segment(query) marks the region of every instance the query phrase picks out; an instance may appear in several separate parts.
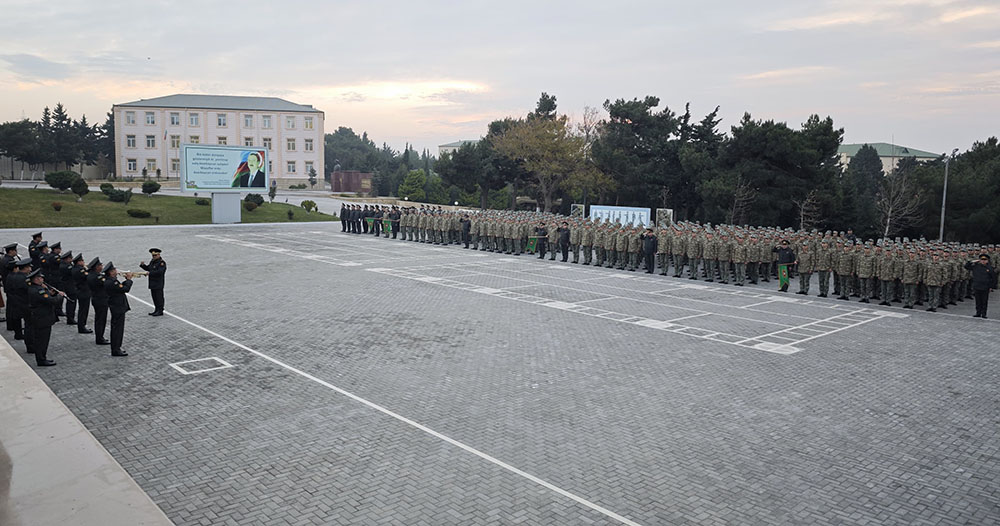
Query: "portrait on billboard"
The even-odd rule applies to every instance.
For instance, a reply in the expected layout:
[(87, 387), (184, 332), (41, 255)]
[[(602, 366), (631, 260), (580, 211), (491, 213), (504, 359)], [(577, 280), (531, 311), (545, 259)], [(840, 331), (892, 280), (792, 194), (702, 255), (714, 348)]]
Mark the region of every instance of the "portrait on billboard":
[(266, 150), (234, 146), (217, 145), (183, 144), (182, 151), (181, 177), (183, 182), (181, 187), (183, 191), (196, 191), (201, 190), (238, 192), (246, 188), (267, 188), (270, 182), (267, 170), (268, 164)]
[(241, 162), (233, 177), (232, 187), (255, 187), (264, 188), (266, 179), (265, 168), (263, 164), (264, 158), (263, 152), (257, 151), (244, 151), (242, 157)]

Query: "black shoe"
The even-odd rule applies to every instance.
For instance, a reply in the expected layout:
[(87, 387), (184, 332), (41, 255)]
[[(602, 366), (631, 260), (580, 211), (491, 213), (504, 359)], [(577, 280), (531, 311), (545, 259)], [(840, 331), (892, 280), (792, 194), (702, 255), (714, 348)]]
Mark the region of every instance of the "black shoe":
[(40, 361), (36, 362), (38, 367), (55, 366), (56, 362), (52, 360), (42, 360), (44, 361)]
[(0, 317), (0, 323), (5, 322), (6, 322), (6, 318), (4, 317)]
[(24, 339), (23, 335), (21, 335), (15, 334), (14, 339), (17, 340), (22, 340)]
[(111, 355), (114, 357), (119, 357), (128, 356), (128, 353), (124, 351), (120, 351), (116, 353), (114, 352), (113, 351)]
[(824, 294), (822, 293), (817, 296), (821, 298), (826, 298), (827, 296), (827, 294)]
[(102, 339), (96, 341), (96, 345), (110, 345), (110, 341)]
[(926, 309), (926, 311), (931, 312), (936, 312), (936, 309), (932, 307), (930, 307)]
[(975, 318), (979, 318), (981, 317), (980, 314), (974, 314), (973, 317)]
[(983, 319), (987, 319), (987, 317), (985, 314), (980, 317)]
[(887, 302), (884, 301), (879, 303), (880, 306), (890, 306), (892, 305), (888, 302)]
[(81, 330), (78, 330), (78, 333), (83, 334), (89, 334), (93, 333), (93, 330), (88, 328), (85, 328)]
[(157, 312), (150, 313), (150, 315), (155, 317), (158, 316), (162, 316), (165, 314), (161, 311), (155, 311)]
[(804, 291), (803, 291), (799, 290), (801, 291), (796, 292), (796, 294), (801, 295), (806, 295), (808, 294)]
[(67, 325), (75, 325), (77, 324), (76, 320), (73, 320), (67, 319)]
[(918, 306), (923, 306), (923, 302), (919, 301), (914, 304)]
[(913, 306), (908, 305), (904, 305), (903, 308), (906, 309), (911, 309), (912, 311), (913, 307)]
[(947, 305), (941, 305), (939, 308), (947, 310), (948, 309)]
[(742, 283), (737, 283), (734, 285), (739, 286), (744, 286), (744, 284)]
[(836, 299), (841, 300), (848, 300), (850, 299), (846, 296), (840, 296)]
[(950, 305), (957, 306), (957, 303), (955, 301), (951, 301), (947, 303)]

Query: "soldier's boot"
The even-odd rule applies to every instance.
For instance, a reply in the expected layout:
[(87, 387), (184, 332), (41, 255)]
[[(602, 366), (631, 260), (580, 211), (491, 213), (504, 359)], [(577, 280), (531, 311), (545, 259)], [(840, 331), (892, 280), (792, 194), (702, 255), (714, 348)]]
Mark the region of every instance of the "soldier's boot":
[(556, 258), (556, 254), (558, 252), (554, 249), (550, 252), (550, 256), (549, 260), (553, 262)]

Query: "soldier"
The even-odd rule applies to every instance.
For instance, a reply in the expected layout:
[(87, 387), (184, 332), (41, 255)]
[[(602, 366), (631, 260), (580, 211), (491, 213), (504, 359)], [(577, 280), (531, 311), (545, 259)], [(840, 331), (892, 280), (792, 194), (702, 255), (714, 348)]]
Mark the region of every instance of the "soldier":
[(877, 259), (876, 264), (876, 274), (880, 291), (880, 306), (889, 306), (894, 292), (894, 282), (896, 278), (896, 267), (897, 263), (895, 255), (891, 248), (886, 247)]
[(148, 271), (148, 285), (154, 305), (154, 311), (149, 313), (150, 316), (162, 316), (164, 307), (164, 298), (163, 294), (165, 273), (167, 269), (165, 261), (161, 257), (162, 250), (158, 248), (150, 248), (151, 260), (148, 266), (144, 261), (140, 263), (140, 267), (144, 270)]
[(606, 268), (613, 268), (616, 263), (617, 254), (616, 250), (618, 245), (618, 239), (619, 233), (613, 225), (606, 224), (605, 240)]
[(538, 259), (544, 259), (546, 250), (546, 246), (548, 235), (548, 231), (544, 222), (545, 221), (540, 221), (538, 225), (534, 229), (534, 235), (536, 239), (536, 249), (538, 253)]
[(567, 221), (563, 221), (561, 225), (557, 230), (557, 240), (562, 257), (561, 262), (567, 262), (571, 243), (571, 230)]
[(690, 230), (688, 237), (688, 242), (686, 248), (686, 257), (689, 264), (689, 279), (693, 280), (698, 279), (698, 273), (699, 267), (703, 254), (703, 242), (695, 230)]
[(67, 321), (67, 325), (76, 325), (77, 296), (76, 283), (72, 278), (73, 256), (72, 251), (68, 251), (60, 254), (60, 263), (57, 271), (60, 277), (59, 282), (59, 286), (55, 287), (65, 293), (64, 296), (65, 305), (64, 309)]
[(862, 255), (858, 255), (855, 270), (855, 274), (860, 284), (860, 294), (861, 298), (858, 302), (869, 303), (875, 285), (876, 277), (876, 256), (872, 251), (872, 247), (867, 241), (863, 247)]
[(44, 285), (44, 278), (41, 269), (36, 269), (27, 275), (30, 285), (28, 289), (28, 308), (30, 312), (29, 321), (32, 335), (29, 353), (34, 353), (37, 366), (55, 366), (56, 362), (48, 359), (47, 355), (52, 326), (57, 320), (55, 312), (56, 307), (64, 296), (63, 293), (55, 291)]
[(595, 266), (602, 267), (605, 265), (607, 256), (605, 245), (606, 241), (607, 231), (606, 224), (597, 223), (594, 228), (594, 246), (596, 253), (596, 259)]
[(550, 222), (547, 230), (548, 236), (548, 246), (550, 253), (549, 261), (555, 261), (557, 252), (560, 248), (559, 246), (560, 232), (557, 224), (554, 220)]
[(911, 249), (908, 253), (908, 258), (902, 263), (902, 275), (901, 280), (904, 287), (904, 309), (912, 309), (918, 298), (919, 287), (924, 271), (924, 262), (918, 259), (916, 250)]
[(580, 242), (582, 246), (583, 254), (583, 265), (589, 266), (592, 262), (595, 237), (595, 228), (588, 218), (584, 223), (581, 229)]
[(32, 234), (32, 239), (28, 245), (28, 252), (29, 258), (33, 261), (33, 265), (38, 265), (38, 244), (43, 242), (42, 236), (42, 232), (37, 232), (39, 233)]
[(108, 297), (104, 287), (105, 283), (105, 277), (103, 273), (103, 265), (99, 259), (95, 257), (88, 265), (89, 274), (87, 277), (87, 282), (91, 292), (91, 301), (94, 311), (94, 323), (95, 343), (98, 345), (110, 345), (110, 342), (104, 338), (104, 332), (107, 324), (108, 304)]
[(735, 243), (729, 239), (729, 235), (724, 230), (719, 236), (717, 253), (720, 284), (728, 284), (731, 271), (731, 260)]
[(719, 249), (719, 244), (712, 231), (705, 232), (705, 239), (702, 254), (702, 260), (703, 266), (706, 276), (705, 282), (714, 282)]
[(944, 264), (941, 260), (939, 252), (935, 251), (930, 262), (924, 267), (922, 281), (927, 285), (929, 300), (929, 307), (925, 310), (931, 312), (936, 312), (938, 306), (942, 306), (941, 301), (941, 289), (945, 282), (946, 278)]
[(658, 226), (656, 230), (657, 247), (656, 262), (660, 269), (659, 274), (663, 276), (667, 275), (669, 271), (669, 255), (671, 250), (670, 227), (664, 226)]
[(78, 254), (73, 258), (70, 277), (74, 284), (77, 297), (78, 311), (76, 317), (78, 333), (83, 334), (91, 334), (93, 331), (87, 328), (86, 324), (91, 305), (91, 291), (87, 281), (88, 273), (82, 254)]
[(817, 297), (827, 298), (829, 290), (830, 275), (834, 266), (834, 251), (829, 245), (828, 239), (824, 238), (820, 244), (820, 248), (815, 255), (814, 270), (818, 272), (819, 286), (820, 292)]
[(125, 281), (120, 283), (117, 278), (119, 273), (110, 260), (104, 272), (105, 276), (104, 289), (108, 297), (108, 303), (111, 315), (110, 341), (112, 357), (125, 356), (129, 354), (122, 349), (125, 321), (125, 315), (130, 309), (126, 294), (130, 291), (132, 284), (132, 274), (128, 272), (124, 273)]
[(572, 264), (579, 264), (580, 247), (582, 232), (582, 228), (578, 222), (576, 222), (570, 227), (568, 239), (569, 248), (572, 252), (573, 257)]
[(779, 268), (778, 270), (779, 282), (779, 291), (786, 292), (789, 285), (789, 272), (788, 268), (796, 259), (796, 253), (790, 246), (789, 240), (782, 240), (780, 245), (772, 248), (772, 253), (776, 255)]
[(658, 247), (658, 237), (654, 233), (652, 228), (647, 228), (644, 234), (639, 237), (642, 245), (642, 251), (646, 273), (653, 274), (655, 267), (655, 259), (658, 253), (660, 253)]
[(855, 259), (851, 244), (845, 244), (841, 252), (837, 256), (835, 267), (840, 283), (840, 295), (838, 299), (848, 301), (855, 268)]
[(625, 270), (629, 259), (629, 236), (627, 231), (623, 225), (618, 225), (615, 249), (616, 252), (617, 264), (615, 268), (619, 270)]
[(978, 317), (983, 319), (987, 318), (988, 301), (990, 292), (997, 287), (997, 272), (990, 263), (990, 256), (986, 253), (981, 253), (977, 261), (969, 261), (965, 263), (964, 269), (970, 272), (972, 277), (971, 280), (976, 302), (976, 313), (973, 317)]
[(795, 262), (798, 268), (800, 290), (795, 294), (808, 295), (813, 271), (818, 269), (819, 259), (819, 254), (812, 252), (809, 241), (803, 241)]
[(8, 296), (7, 315), (7, 328), (14, 332), (14, 340), (24, 340), (30, 353), (32, 335), (28, 322), (29, 318), (28, 295), (28, 280), (27, 275), (31, 272), (32, 260), (28, 258), (24, 258), (15, 262), (14, 267), (7, 275), (4, 285), (5, 290)]
[[(14, 268), (16, 262), (19, 258), (17, 252), (17, 243), (13, 243), (3, 247), (4, 256), (0, 256), (0, 290), (2, 290), (6, 281), (6, 277)], [(0, 295), (0, 309), (5, 306), (3, 297)], [(4, 322), (8, 319), (4, 316), (0, 316), (0, 322)]]
[(687, 248), (690, 241), (684, 230), (678, 230), (677, 234), (673, 239), (671, 245), (671, 256), (673, 260), (674, 270), (673, 276), (676, 278), (682, 277), (685, 265)]

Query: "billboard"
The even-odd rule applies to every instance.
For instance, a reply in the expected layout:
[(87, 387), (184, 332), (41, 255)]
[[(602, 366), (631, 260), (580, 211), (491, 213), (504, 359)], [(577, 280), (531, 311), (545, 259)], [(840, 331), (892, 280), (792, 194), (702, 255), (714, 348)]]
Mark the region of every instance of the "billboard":
[(207, 190), (215, 192), (228, 191), (238, 191), (249, 188), (268, 188), (269, 179), (266, 149), (251, 147), (186, 144), (182, 146), (182, 162), (181, 185), (182, 191), (192, 191)]
[(595, 205), (591, 205), (589, 218), (593, 220), (599, 220), (630, 225), (650, 226), (651, 222), (651, 210), (647, 208), (625, 207), (617, 206)]

